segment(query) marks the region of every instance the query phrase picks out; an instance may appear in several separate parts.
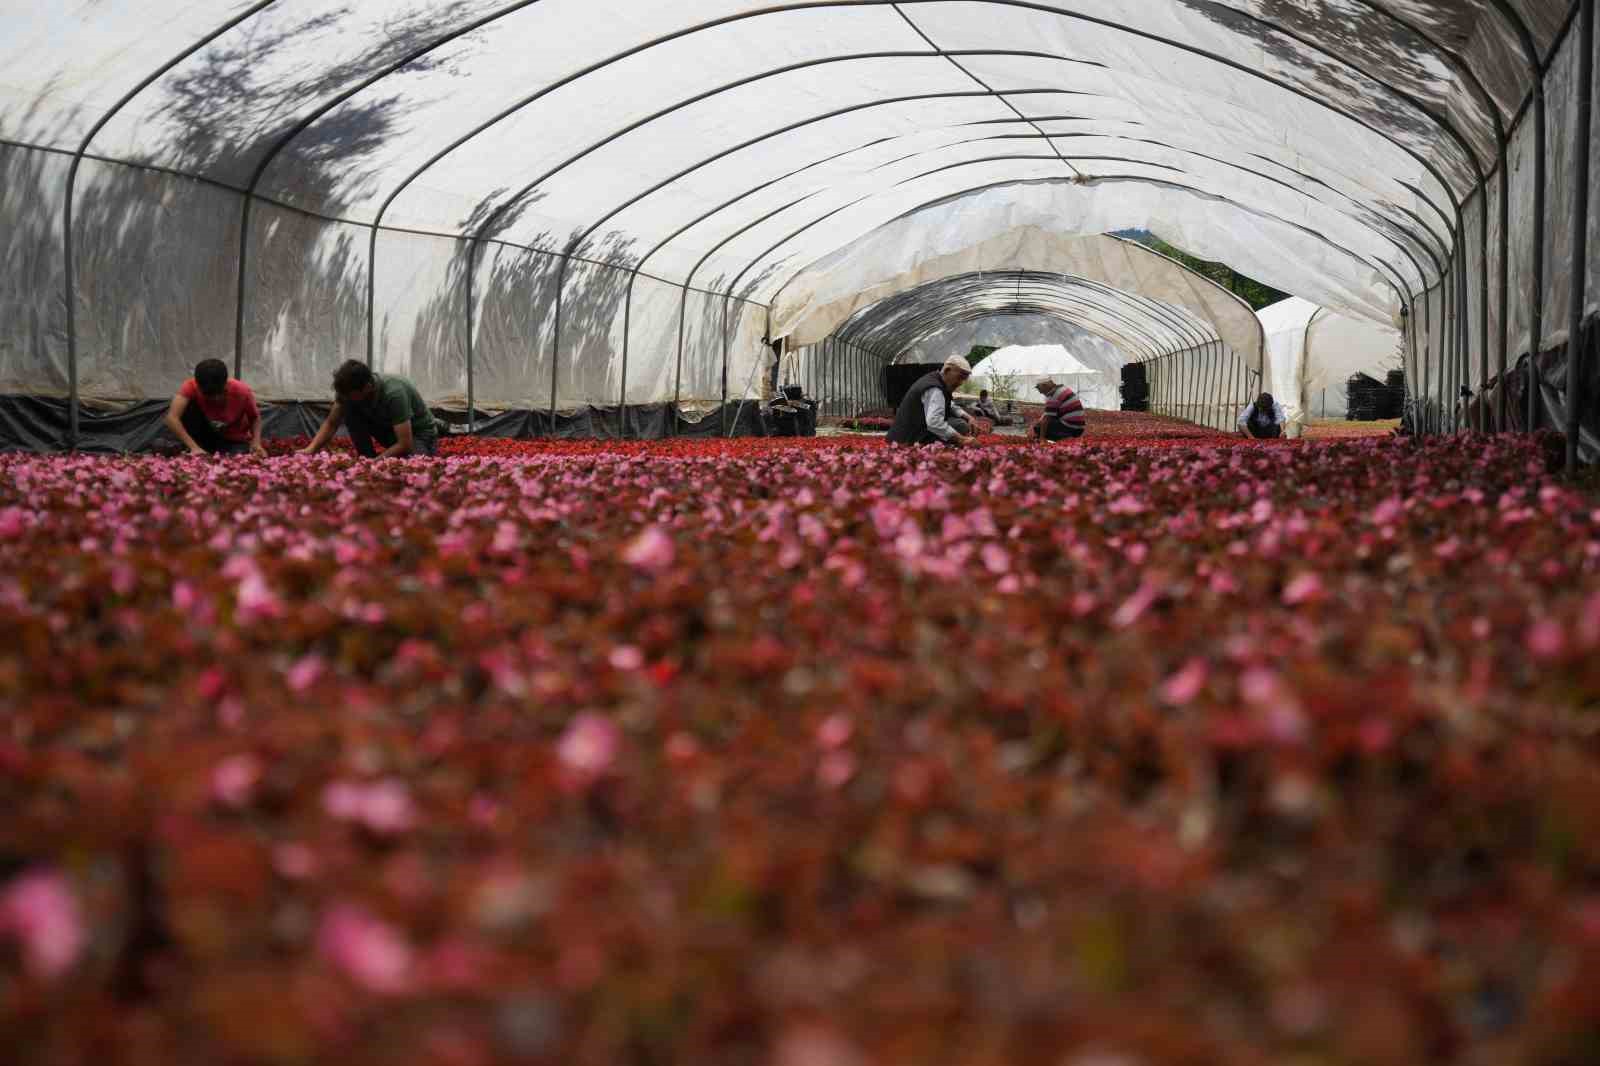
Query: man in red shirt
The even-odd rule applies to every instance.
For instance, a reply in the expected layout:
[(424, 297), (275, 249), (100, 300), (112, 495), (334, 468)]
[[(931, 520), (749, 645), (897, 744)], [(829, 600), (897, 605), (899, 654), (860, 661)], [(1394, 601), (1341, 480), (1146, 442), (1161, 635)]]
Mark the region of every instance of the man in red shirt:
[(261, 418), (252, 390), (242, 382), (230, 379), (227, 367), (220, 359), (207, 359), (196, 365), (194, 377), (186, 381), (174, 397), (165, 418), (166, 427), (194, 454), (250, 454), (266, 456), (261, 439)]

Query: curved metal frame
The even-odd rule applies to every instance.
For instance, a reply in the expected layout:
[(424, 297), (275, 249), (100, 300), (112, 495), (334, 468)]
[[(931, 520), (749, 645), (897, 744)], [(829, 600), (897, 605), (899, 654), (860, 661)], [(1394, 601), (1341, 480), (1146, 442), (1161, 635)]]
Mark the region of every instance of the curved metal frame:
[[(1063, 18), (1072, 19), (1159, 43), (1203, 58), (1253, 77), (1258, 77), (1327, 109), (1335, 111), (1355, 122), (1412, 157), (1423, 166), (1445, 191), (1452, 203), (1455, 226), (1450, 226), (1447, 218), (1447, 228), (1451, 230), (1452, 242), (1462, 257), (1460, 268), (1452, 267), (1452, 272), (1457, 273), (1457, 292), (1452, 293), (1450, 289), (1441, 289), (1441, 295), (1456, 304), (1456, 326), (1454, 339), (1459, 351), (1459, 369), (1464, 383), (1467, 379), (1469, 350), (1466, 343), (1470, 331), (1460, 319), (1461, 311), (1466, 307), (1464, 274), (1467, 263), (1465, 249), (1460, 247), (1460, 239), (1465, 233), (1462, 211), (1463, 201), (1456, 196), (1453, 185), (1430, 163), (1393, 138), (1376, 129), (1362, 119), (1313, 96), (1295, 86), (1247, 68), (1224, 57), (1194, 45), (1170, 39), (1154, 33), (1116, 24), (1112, 22), (1055, 5), (1021, 0), (983, 0), (985, 2), (1046, 12)], [(1535, 204), (1534, 236), (1536, 244), (1533, 267), (1532, 321), (1530, 352), (1537, 356), (1542, 342), (1542, 313), (1543, 279), (1542, 247), (1543, 243), (1545, 164), (1545, 136), (1544, 75), (1552, 58), (1561, 50), (1581, 10), (1583, 27), (1580, 36), (1585, 40), (1592, 39), (1593, 28), (1592, 0), (1578, 0), (1566, 28), (1555, 36), (1549, 48), (1548, 56), (1541, 62), (1538, 49), (1525, 22), (1506, 0), (1491, 0), (1493, 8), (1515, 32), (1527, 60), (1531, 76), (1529, 88), (1516, 118), (1518, 122), (1531, 103), (1535, 112), (1536, 130), (1536, 151)], [(70, 399), (69, 447), (77, 444), (79, 406), (77, 364), (77, 343), (75, 315), (75, 300), (76, 296), (73, 257), (73, 230), (72, 217), (77, 175), (83, 159), (87, 157), (88, 149), (93, 140), (106, 125), (130, 103), (174, 68), (217, 39), (272, 5), (276, 0), (261, 0), (175, 56), (129, 91), (95, 123), (83, 140), (74, 156), (67, 178), (66, 198), (63, 214), (64, 286), (66, 300), (67, 332), (67, 353)], [(628, 56), (710, 27), (781, 12), (814, 8), (872, 6), (886, 3), (898, 14), (941, 55), (979, 84), (984, 83), (956, 60), (958, 56), (983, 53), (939, 50), (922, 30), (901, 9), (900, 4), (928, 3), (936, 0), (814, 0), (810, 2), (776, 5), (754, 11), (743, 12), (697, 26), (684, 28), (671, 34), (649, 42), (645, 42), (626, 52), (596, 64), (540, 91), (537, 96), (514, 106), (455, 142), (428, 162), (388, 196), (371, 226), (372, 231), (368, 265), (369, 273), (369, 290), (368, 345), (369, 359), (372, 353), (372, 277), (376, 269), (376, 239), (384, 214), (404, 189), (421, 173), (434, 165), (452, 151), (538, 97), (546, 94), (561, 85)], [(428, 53), (474, 30), (490, 24), (538, 1), (536, 0), (521, 0), (521, 2), (509, 4), (489, 15), (483, 16), (444, 35), (427, 46), (412, 52), (407, 57), (364, 79), (353, 87), (343, 91), (301, 119), (285, 134), (278, 139), (257, 166), (244, 193), (244, 198), (241, 211), (240, 264), (237, 280), (238, 294), (238, 305), (236, 309), (235, 372), (239, 371), (242, 359), (245, 277), (249, 239), (249, 217), (257, 186), (275, 158), (296, 138), (334, 108), (390, 75), (415, 62)], [(1476, 151), (1448, 118), (1435, 112), (1420, 100), (1369, 72), (1342, 56), (1337, 55), (1304, 38), (1293, 29), (1233, 8), (1227, 8), (1231, 16), (1247, 19), (1261, 26), (1265, 31), (1281, 35), (1286, 39), (1294, 41), (1302, 47), (1315, 51), (1378, 86), (1425, 117), (1447, 135), (1469, 162), (1477, 180), (1474, 192), (1480, 197), (1480, 215), (1482, 222), (1480, 237), (1480, 256), (1482, 269), (1479, 290), (1480, 299), (1478, 332), (1483, 344), (1480, 360), (1480, 372), (1483, 379), (1487, 380), (1488, 362), (1488, 215), (1487, 176), (1484, 171)], [(1431, 51), (1445, 60), (1456, 72), (1483, 106), (1493, 121), (1496, 139), (1496, 168), (1500, 174), (1501, 199), (1500, 203), (1501, 235), (1504, 246), (1500, 260), (1502, 300), (1502, 327), (1499, 346), (1501, 371), (1505, 371), (1507, 333), (1509, 329), (1509, 302), (1508, 253), (1509, 249), (1508, 230), (1508, 184), (1506, 172), (1506, 145), (1510, 137), (1505, 131), (1498, 104), (1462, 57), (1404, 18), (1384, 8), (1374, 0), (1356, 0), (1377, 15), (1383, 17), (1404, 28), (1419, 40), (1424, 42)], [(1039, 119), (1030, 119), (1015, 108), (1005, 97), (1016, 93), (1007, 94), (991, 92), (986, 93), (1001, 99), (1017, 115), (1018, 119), (1026, 122), (1036, 130), (1042, 138), (1050, 140), (1037, 125)], [(1582, 308), (1582, 270), (1573, 281), (1579, 287), (1578, 297), (1575, 301), (1580, 319)], [(1534, 412), (1538, 400), (1536, 388), (1529, 387), (1529, 401), (1530, 417)], [(629, 267), (625, 266), (620, 268), (630, 270), (630, 299), (632, 282), (636, 276), (639, 264)], [(1055, 157), (1072, 168), (1051, 139), (1051, 147), (1056, 153)], [(471, 334), (471, 310), (469, 297), (467, 320), (469, 343)], [(1098, 180), (1114, 179), (1137, 180), (1132, 176), (1108, 176)], [(553, 354), (553, 374), (559, 365), (559, 351)], [(693, 280), (691, 276), (682, 283), (687, 298), (687, 290)], [(722, 296), (733, 299), (734, 286), (730, 287)], [(1307, 180), (1320, 181), (1315, 176), (1297, 171)], [(1426, 289), (1426, 278), (1413, 258), (1413, 266), (1417, 267)], [(1592, 56), (1586, 54), (1583, 58), (1583, 66), (1588, 66)], [(497, 214), (521, 197), (517, 197), (497, 210)], [(469, 250), (468, 279), (470, 285), (471, 269), (471, 254)], [(1409, 306), (1411, 299), (1403, 295), (1402, 306)], [(552, 387), (552, 406), (555, 398), (555, 382), (553, 376)], [(1579, 231), (1581, 235), (1585, 219), (1579, 219)], [(564, 275), (567, 259), (564, 255), (561, 270)], [(1385, 238), (1398, 247), (1404, 247), (1390, 237)], [(469, 394), (471, 390), (471, 369), (469, 356)], [(1422, 245), (1432, 259), (1432, 249)], [(740, 275), (741, 280), (755, 265), (748, 269)], [(675, 179), (670, 179), (656, 188), (661, 188)], [(724, 390), (726, 387), (726, 364), (724, 370)], [(1409, 292), (1409, 286), (1402, 286), (1402, 291)], [(1064, 58), (1042, 54), (1046, 58)], [(558, 286), (558, 321), (560, 292)], [(1589, 99), (1585, 96), (1583, 104), (1588, 105)], [(681, 342), (679, 371), (681, 376)], [(1576, 410), (1576, 404), (1568, 404), (1572, 409)], [(1414, 213), (1406, 211), (1419, 222)], [(476, 247), (476, 239), (469, 249)], [(1530, 372), (1530, 386), (1534, 378)], [(1530, 364), (1530, 371), (1537, 368)], [(1531, 416), (1528, 424), (1534, 424)], [(1579, 133), (1587, 135), (1586, 129)], [(1447, 360), (1445, 365), (1449, 366), (1451, 361)], [(1397, 273), (1390, 267), (1390, 273)], [(680, 333), (683, 324), (680, 319)], [(627, 359), (624, 352), (624, 366)], [(1502, 390), (1502, 404), (1505, 397)], [(1572, 342), (1576, 345), (1576, 335)]]

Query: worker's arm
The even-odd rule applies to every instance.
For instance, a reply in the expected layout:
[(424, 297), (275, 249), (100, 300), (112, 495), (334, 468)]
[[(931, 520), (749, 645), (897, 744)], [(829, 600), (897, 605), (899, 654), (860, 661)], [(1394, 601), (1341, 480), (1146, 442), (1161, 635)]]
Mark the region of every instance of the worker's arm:
[(1247, 405), (1240, 414), (1237, 420), (1238, 429), (1241, 436), (1248, 437), (1251, 435), (1248, 427), (1252, 405)]
[(945, 442), (960, 445), (970, 443), (970, 439), (961, 435), (947, 420), (945, 403), (943, 394), (936, 389), (930, 388), (923, 397), (925, 420), (928, 431)]
[(395, 423), (393, 427), (396, 437), (396, 443), (378, 454), (377, 458), (402, 457), (408, 455), (412, 452), (414, 441), (413, 430), (410, 420)]
[(248, 414), (252, 421), (251, 426), (251, 433), (250, 450), (252, 454), (264, 458), (266, 454), (262, 440), (262, 420), (260, 412), (252, 396), (249, 401)]
[(173, 397), (164, 421), (167, 427), (193, 455), (205, 455), (205, 451), (192, 437), (182, 423), (182, 417), (190, 401), (180, 392)]
[(344, 414), (342, 403), (336, 399), (331, 408), (328, 415), (311, 441), (305, 448), (301, 450), (301, 454), (312, 454), (322, 449), (333, 436), (342, 422)]

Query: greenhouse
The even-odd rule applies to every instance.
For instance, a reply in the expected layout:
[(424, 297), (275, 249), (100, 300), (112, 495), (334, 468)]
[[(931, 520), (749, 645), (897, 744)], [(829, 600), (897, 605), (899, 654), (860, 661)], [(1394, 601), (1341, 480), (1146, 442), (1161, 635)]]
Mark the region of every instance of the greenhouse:
[[(0, 0), (0, 1060), (25, 1066), (1036, 1066), (1587, 1066), (1600, 1061), (1600, 664), (1600, 211), (1592, 0)], [(971, 397), (1002, 382), (1024, 394), (996, 409)]]
[[(128, 441), (128, 402), (160, 398), (193, 361), (218, 356), (271, 402), (326, 401), (330, 372), (346, 357), (410, 377), (431, 403), (465, 412), (523, 412), (500, 429), (530, 435), (650, 436), (727, 427), (727, 407), (757, 392), (776, 345), (838, 344), (833, 388), (871, 391), (879, 352), (847, 354), (844, 310), (974, 270), (1074, 273), (1099, 286), (1082, 307), (1160, 335), (1163, 309), (1115, 304), (1172, 299), (1164, 282), (1106, 258), (1101, 234), (1142, 226), (1201, 257), (1230, 263), (1332, 311), (1402, 330), (1420, 427), (1582, 423), (1582, 362), (1564, 354), (1598, 304), (1584, 249), (1595, 219), (1588, 47), (1575, 5), (1539, 0), (1394, 5), (1364, 0), (1324, 10), (1206, 2), (1107, 4), (847, 2), (645, 10), (635, 3), (370, 0), (335, 8), (292, 0), (180, 5), (118, 1), (9, 14), (4, 56), (4, 315), (0, 370), (12, 446)], [(1260, 351), (1226, 336), (1218, 353), (1198, 344), (1163, 353), (1197, 408), (1232, 403), (1232, 382), (1204, 361), (1224, 355), (1260, 375)], [(1160, 339), (1123, 347), (1128, 360), (1151, 359)], [(1463, 409), (1463, 387), (1487, 402)]]

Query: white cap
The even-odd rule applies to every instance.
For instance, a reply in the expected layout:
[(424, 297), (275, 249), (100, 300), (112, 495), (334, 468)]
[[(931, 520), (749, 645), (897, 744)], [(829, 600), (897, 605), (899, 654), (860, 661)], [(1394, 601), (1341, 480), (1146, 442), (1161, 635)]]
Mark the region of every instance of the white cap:
[(972, 369), (971, 366), (965, 357), (957, 355), (949, 357), (944, 363), (942, 367), (947, 368), (953, 367), (970, 375)]

